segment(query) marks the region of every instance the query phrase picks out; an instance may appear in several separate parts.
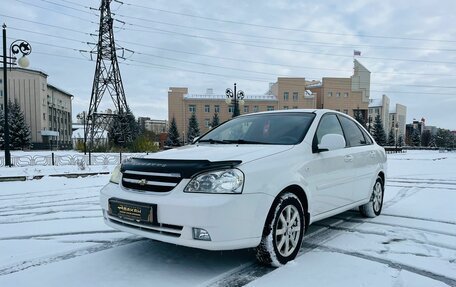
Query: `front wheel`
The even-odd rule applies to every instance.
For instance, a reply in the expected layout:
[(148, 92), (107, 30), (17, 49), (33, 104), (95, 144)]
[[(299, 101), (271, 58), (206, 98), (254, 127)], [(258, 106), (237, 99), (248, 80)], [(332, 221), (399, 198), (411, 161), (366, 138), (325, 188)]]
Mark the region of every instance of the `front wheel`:
[(363, 216), (372, 218), (377, 216), (380, 215), (382, 209), (383, 203), (384, 190), (383, 185), (382, 178), (378, 177), (374, 185), (370, 200), (369, 202), (359, 207), (360, 212)]
[(266, 221), (261, 242), (257, 249), (257, 260), (263, 264), (278, 267), (294, 259), (299, 251), (305, 229), (304, 219), (304, 211), (301, 203), (297, 196), (291, 193), (286, 193), (281, 195), (278, 201), (273, 205)]

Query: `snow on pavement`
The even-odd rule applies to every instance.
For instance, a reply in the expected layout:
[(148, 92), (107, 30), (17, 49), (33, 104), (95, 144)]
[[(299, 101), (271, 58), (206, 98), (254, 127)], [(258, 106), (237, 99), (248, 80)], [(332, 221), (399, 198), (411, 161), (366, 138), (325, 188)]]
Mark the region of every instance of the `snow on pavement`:
[(456, 153), (441, 153), (433, 151), (410, 151), (404, 154), (388, 155), (389, 166), (383, 214), (375, 219), (365, 219), (353, 210), (316, 223), (310, 227), (298, 257), (287, 265), (277, 269), (266, 268), (256, 264), (253, 250), (214, 252), (182, 247), (145, 239), (111, 229), (104, 224), (98, 204), (98, 191), (109, 179), (108, 174), (74, 179), (46, 177), (40, 180), (0, 183), (0, 286), (120, 286), (131, 285), (178, 286), (241, 286), (248, 283), (255, 286), (456, 286), (456, 198)]

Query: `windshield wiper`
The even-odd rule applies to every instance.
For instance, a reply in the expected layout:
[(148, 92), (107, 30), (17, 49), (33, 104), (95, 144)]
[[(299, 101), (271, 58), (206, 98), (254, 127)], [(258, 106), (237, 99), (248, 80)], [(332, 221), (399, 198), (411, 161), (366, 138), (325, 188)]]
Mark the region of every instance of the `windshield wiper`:
[(228, 143), (241, 144), (271, 144), (271, 143), (256, 141), (245, 140), (241, 139), (236, 139), (238, 140), (223, 140)]
[(211, 144), (229, 144), (229, 142), (224, 140), (208, 139), (204, 139), (196, 141), (199, 143), (205, 142), (209, 142)]

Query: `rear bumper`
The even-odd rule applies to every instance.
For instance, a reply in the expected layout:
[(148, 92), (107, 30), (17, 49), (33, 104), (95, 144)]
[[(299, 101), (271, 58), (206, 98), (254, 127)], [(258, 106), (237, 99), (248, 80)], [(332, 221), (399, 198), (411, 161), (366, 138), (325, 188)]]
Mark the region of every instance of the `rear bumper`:
[[(138, 192), (126, 190), (119, 185), (110, 183), (103, 187), (100, 194), (100, 201), (106, 224), (116, 229), (153, 239), (179, 245), (210, 250), (226, 250), (256, 247), (260, 242), (266, 216), (273, 201), (273, 197), (262, 193), (252, 194), (204, 194), (186, 193), (182, 191), (186, 183), (181, 182), (173, 191), (163, 194)], [(109, 216), (107, 212), (109, 198), (114, 198), (157, 205), (157, 220), (160, 226), (147, 226)], [(192, 228), (201, 228), (208, 231), (212, 241), (193, 240)]]

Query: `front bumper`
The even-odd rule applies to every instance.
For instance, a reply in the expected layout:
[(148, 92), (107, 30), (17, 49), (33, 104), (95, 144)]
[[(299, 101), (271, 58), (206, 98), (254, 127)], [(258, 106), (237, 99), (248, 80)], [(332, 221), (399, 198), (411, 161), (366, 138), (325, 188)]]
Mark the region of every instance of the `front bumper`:
[[(274, 198), (262, 193), (248, 194), (211, 194), (183, 193), (186, 182), (181, 182), (173, 191), (166, 193), (140, 192), (124, 189), (121, 185), (110, 183), (103, 187), (100, 194), (100, 202), (106, 224), (116, 229), (152, 239), (184, 246), (199, 248), (209, 250), (226, 250), (256, 247), (260, 242), (266, 217)], [(129, 221), (124, 221), (108, 215), (108, 202), (110, 198), (115, 198), (125, 200), (157, 205), (157, 219), (161, 226), (147, 226)], [(211, 241), (193, 240), (192, 228), (203, 228), (210, 234)]]

